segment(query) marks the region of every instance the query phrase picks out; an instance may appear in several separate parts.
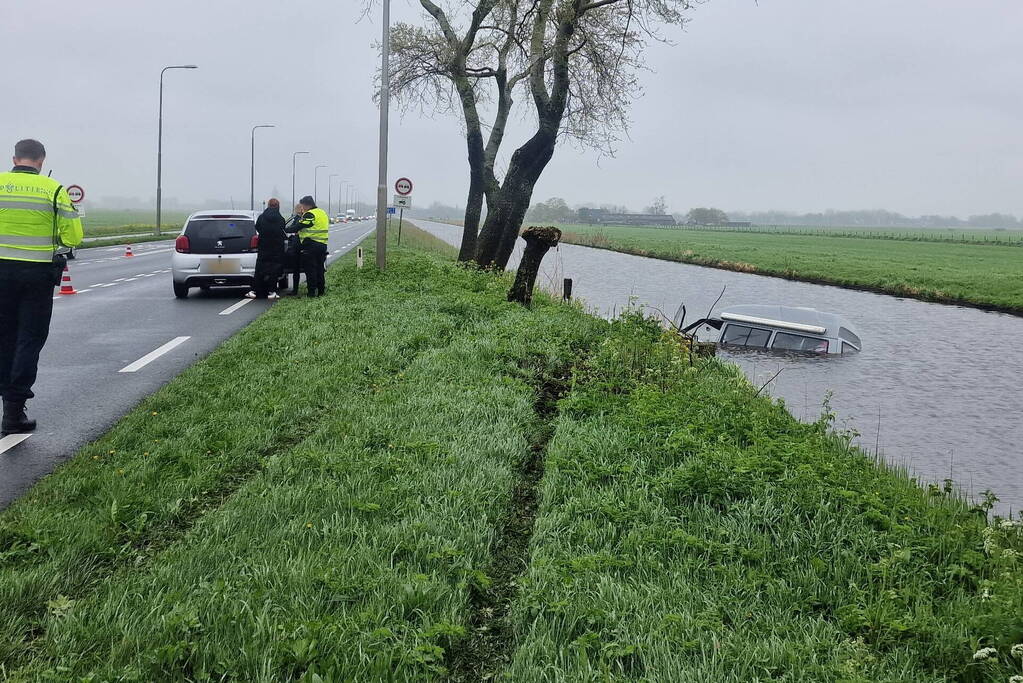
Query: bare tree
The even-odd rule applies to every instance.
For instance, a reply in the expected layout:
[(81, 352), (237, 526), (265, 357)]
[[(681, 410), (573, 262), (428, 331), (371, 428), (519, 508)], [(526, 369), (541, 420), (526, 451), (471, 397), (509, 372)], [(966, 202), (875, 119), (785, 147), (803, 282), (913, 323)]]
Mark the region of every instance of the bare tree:
[[(693, 0), (448, 0), (446, 8), (430, 0), (419, 0), (427, 15), (426, 25), (397, 24), (392, 31), (392, 92), (401, 103), (450, 113), (459, 108), (465, 125), (470, 177), (460, 260), (475, 260), (482, 266), (504, 269), (511, 254), (535, 184), (553, 156), (557, 142), (562, 136), (610, 155), (628, 123), (628, 106), (641, 92), (636, 73), (645, 66), (641, 57), (648, 39), (661, 39), (657, 29), (664, 24), (681, 25)], [(535, 125), (534, 134), (513, 152), (501, 181), (494, 169), (518, 91), (526, 93)], [(486, 140), (480, 110), (486, 105), (492, 110)], [(481, 230), (479, 225), (484, 198), (487, 204), (487, 216)]]

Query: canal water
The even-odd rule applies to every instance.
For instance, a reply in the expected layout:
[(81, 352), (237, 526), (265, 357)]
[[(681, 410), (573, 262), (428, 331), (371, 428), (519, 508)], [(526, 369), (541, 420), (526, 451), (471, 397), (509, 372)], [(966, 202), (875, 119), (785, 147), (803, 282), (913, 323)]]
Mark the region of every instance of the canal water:
[[(733, 304), (758, 303), (806, 306), (842, 314), (854, 324), (863, 342), (862, 353), (829, 357), (782, 356), (760, 351), (719, 352), (719, 356), (738, 364), (758, 388), (781, 370), (764, 391), (782, 399), (798, 419), (816, 420), (826, 399), (836, 415), (836, 429), (855, 429), (859, 446), (907, 469), (923, 481), (938, 482), (951, 477), (972, 497), (990, 489), (1001, 500), (995, 509), (1002, 514), (1023, 510), (1023, 317), (659, 260), (565, 244), (547, 255), (540, 278), (547, 288), (559, 287), (563, 276), (574, 279), (574, 294), (597, 314), (612, 317), (632, 303), (655, 307), (670, 316), (685, 302), (688, 322), (706, 315), (720, 292), (726, 290), (714, 312)], [(460, 227), (418, 220), (416, 224), (455, 245), (460, 238)], [(520, 247), (509, 267), (517, 263)]]

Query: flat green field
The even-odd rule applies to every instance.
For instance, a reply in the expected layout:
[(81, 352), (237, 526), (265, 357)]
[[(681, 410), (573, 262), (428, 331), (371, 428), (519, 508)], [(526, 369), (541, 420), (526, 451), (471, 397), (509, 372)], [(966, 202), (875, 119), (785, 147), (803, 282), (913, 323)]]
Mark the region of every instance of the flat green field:
[[(155, 210), (138, 210), (88, 209), (83, 218), (83, 225), (86, 237), (108, 236), (151, 232), (155, 225)], [(162, 218), (163, 232), (177, 233), (189, 214), (186, 212), (164, 212)]]
[(969, 304), (1023, 313), (1023, 248), (1016, 246), (881, 238), (835, 237), (812, 234), (789, 234), (704, 230), (564, 225), (565, 241), (657, 258), (816, 282), (835, 284), (936, 301)]
[(923, 486), (880, 466), (832, 430), (829, 417), (805, 425), (749, 384), (735, 366), (688, 356), (677, 338), (633, 312), (611, 323), (538, 295), (531, 310), (505, 301), (509, 277), (455, 266), (447, 246), (410, 228), (384, 274), (345, 255), (329, 272), (327, 297), (284, 300), (150, 398), (0, 515), (0, 679), (16, 681), (736, 681), (1006, 681), (1023, 667), (1023, 524), (1005, 519), (988, 525), (984, 506), (972, 509), (947, 488)]

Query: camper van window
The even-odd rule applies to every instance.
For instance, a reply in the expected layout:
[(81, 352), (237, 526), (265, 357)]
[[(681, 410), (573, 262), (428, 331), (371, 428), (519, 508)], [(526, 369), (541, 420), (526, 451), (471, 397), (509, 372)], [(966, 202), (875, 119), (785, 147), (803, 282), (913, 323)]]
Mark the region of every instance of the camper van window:
[(844, 342), (842, 344), (842, 354), (849, 353), (853, 353), (857, 352), (857, 348), (848, 343)]
[(721, 343), (762, 348), (766, 348), (771, 332), (767, 330), (732, 324), (726, 326), (721, 336)]
[(787, 333), (777, 332), (772, 348), (778, 350), (807, 351), (811, 352), (826, 353), (828, 350), (828, 340)]

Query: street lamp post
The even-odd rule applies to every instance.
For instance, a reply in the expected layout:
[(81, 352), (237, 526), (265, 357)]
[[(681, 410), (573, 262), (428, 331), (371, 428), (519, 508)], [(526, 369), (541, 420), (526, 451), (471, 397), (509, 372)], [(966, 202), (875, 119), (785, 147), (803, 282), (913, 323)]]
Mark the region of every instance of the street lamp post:
[(388, 130), (389, 84), (389, 12), (390, 0), (382, 0), (383, 9), (381, 55), (380, 104), (379, 162), (378, 175), (376, 230), (376, 260), (378, 268), (382, 270), (386, 268), (386, 213)]
[(309, 154), (309, 151), (299, 151), (293, 153), (293, 163), (292, 186), (292, 200), (291, 205), (292, 209), (296, 204), (295, 189), (296, 161), (297, 155), (304, 154)]
[(313, 194), (315, 199), (318, 194), (318, 172), (320, 168), (327, 168), (327, 165), (323, 164), (319, 164), (314, 169), (314, 190)]
[(328, 178), (328, 207), (327, 209), (328, 217), (330, 216), (332, 209), (332, 190), (331, 179), (339, 176), (339, 174), (330, 174)]
[(261, 124), (259, 125), (253, 126), (251, 133), (251, 145), (250, 168), (250, 210), (254, 210), (254, 140), (255, 130), (259, 128), (271, 128), (276, 127), (272, 124)]
[(162, 69), (160, 75), (159, 98), (158, 131), (158, 157), (157, 180), (156, 211), (156, 225), (154, 234), (159, 235), (161, 230), (162, 188), (162, 114), (163, 92), (163, 78), (166, 71), (172, 69), (194, 69), (199, 68), (195, 65), (176, 65), (172, 66), (167, 66)]

